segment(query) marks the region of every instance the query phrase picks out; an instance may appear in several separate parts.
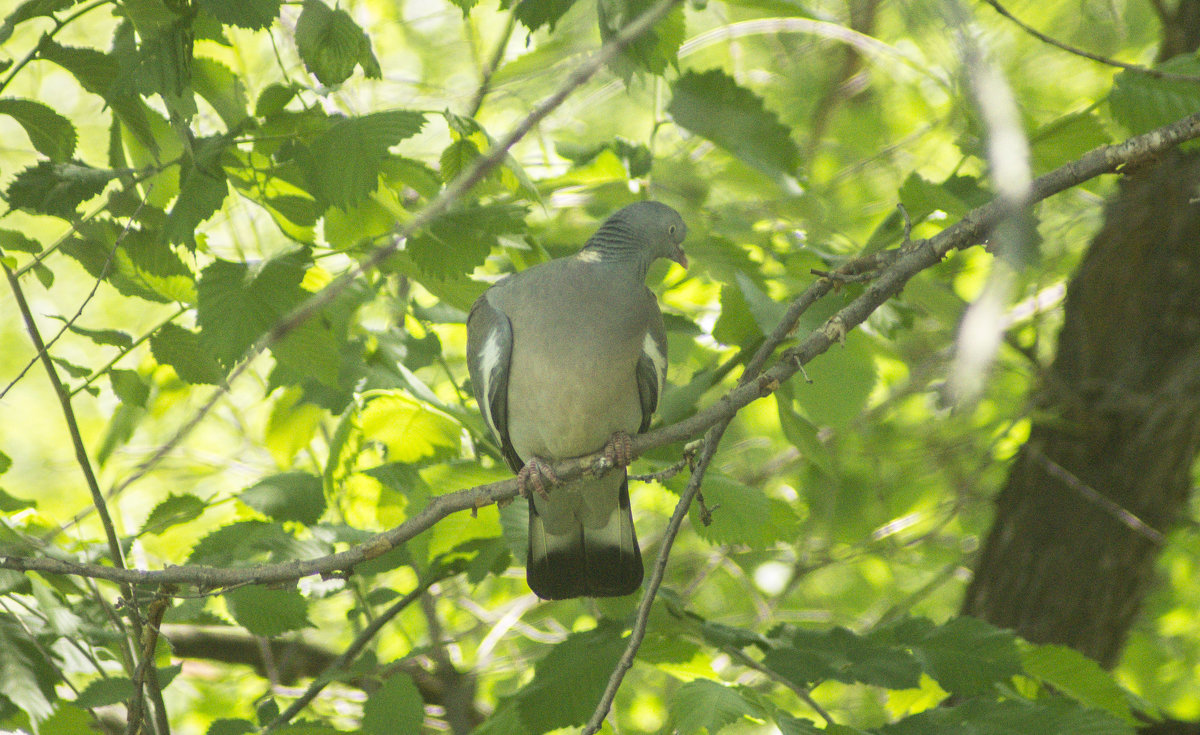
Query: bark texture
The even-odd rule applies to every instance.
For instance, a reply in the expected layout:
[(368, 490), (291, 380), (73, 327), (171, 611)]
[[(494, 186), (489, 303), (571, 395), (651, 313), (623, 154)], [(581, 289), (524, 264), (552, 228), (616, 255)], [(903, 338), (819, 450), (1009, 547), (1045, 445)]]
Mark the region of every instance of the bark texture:
[(1154, 566), (1165, 533), (1182, 517), (1191, 489), (1191, 469), (1200, 448), (1200, 156), (1175, 152), (1157, 164), (1128, 174), (1106, 212), (1106, 220), (1069, 285), (1056, 361), (1042, 382), (1039, 417), (997, 500), (997, 512), (961, 611), (1012, 629), (1031, 641), (1067, 644), (1111, 668), (1117, 661), (1131, 625), (1155, 579)]

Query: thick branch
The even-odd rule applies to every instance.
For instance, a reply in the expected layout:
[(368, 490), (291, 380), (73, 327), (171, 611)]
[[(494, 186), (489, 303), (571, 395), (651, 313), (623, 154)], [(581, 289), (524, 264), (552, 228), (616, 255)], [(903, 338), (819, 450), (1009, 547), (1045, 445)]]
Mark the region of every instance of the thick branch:
[[(994, 201), (969, 212), (962, 220), (930, 239), (910, 243), (899, 249), (871, 256), (865, 262), (885, 264), (875, 281), (858, 297), (795, 346), (785, 351), (778, 362), (755, 380), (735, 388), (710, 407), (678, 423), (633, 438), (635, 453), (697, 437), (713, 426), (734, 416), (741, 408), (777, 389), (806, 363), (822, 353), (891, 297), (897, 294), (914, 275), (940, 261), (950, 251), (977, 245), (1006, 212), (1003, 205)], [(55, 559), (8, 556), (0, 557), (0, 568), (85, 576), (138, 584), (185, 584), (211, 588), (237, 584), (285, 582), (312, 575), (330, 575), (378, 556), (415, 537), (451, 513), (480, 507), (516, 496), (515, 478), (436, 496), (426, 507), (402, 524), (375, 536), (372, 540), (339, 553), (313, 559), (241, 568), (182, 566), (153, 571), (122, 569)], [(1200, 112), (1117, 145), (1100, 147), (1034, 181), (1031, 201), (1039, 201), (1090, 179), (1154, 157), (1184, 141), (1200, 137)], [(563, 481), (605, 468), (602, 456), (594, 455), (554, 464), (554, 470)], [(847, 265), (862, 268), (858, 261)]]

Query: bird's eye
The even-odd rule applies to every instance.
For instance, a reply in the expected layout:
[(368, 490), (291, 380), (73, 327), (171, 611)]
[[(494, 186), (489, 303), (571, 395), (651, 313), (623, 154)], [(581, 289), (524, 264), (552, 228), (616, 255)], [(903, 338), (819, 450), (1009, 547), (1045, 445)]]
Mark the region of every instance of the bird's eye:
[(669, 228), (669, 234), (673, 236), (676, 232), (676, 226), (674, 225), (670, 225)]

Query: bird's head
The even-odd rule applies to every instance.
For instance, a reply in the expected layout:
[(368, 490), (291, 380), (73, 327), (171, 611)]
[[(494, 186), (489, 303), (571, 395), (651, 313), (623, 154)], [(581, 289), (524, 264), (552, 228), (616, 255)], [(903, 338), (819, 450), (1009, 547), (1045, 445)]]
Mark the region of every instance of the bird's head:
[(646, 269), (655, 259), (662, 258), (671, 260), (687, 268), (687, 259), (681, 245), (687, 234), (687, 228), (680, 215), (672, 208), (656, 201), (641, 201), (624, 207), (609, 217), (585, 245), (584, 251), (590, 251), (603, 260), (638, 259)]

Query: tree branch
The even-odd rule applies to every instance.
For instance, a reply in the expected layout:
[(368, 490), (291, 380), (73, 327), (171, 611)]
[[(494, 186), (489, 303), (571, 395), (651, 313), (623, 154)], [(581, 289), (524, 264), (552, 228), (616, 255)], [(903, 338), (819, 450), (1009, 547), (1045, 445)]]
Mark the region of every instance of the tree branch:
[[(712, 405), (685, 420), (632, 438), (634, 453), (638, 456), (650, 449), (690, 439), (734, 415), (744, 406), (770, 393), (860, 323), (889, 298), (897, 294), (914, 275), (939, 262), (949, 252), (978, 244), (1007, 211), (1002, 204), (993, 201), (969, 212), (963, 219), (927, 240), (914, 241), (898, 248), (857, 259), (843, 266), (844, 272), (862, 272), (882, 265), (877, 278), (856, 298), (798, 344), (784, 351), (774, 366), (754, 379), (735, 388)], [(47, 558), (0, 556), (0, 568), (84, 576), (136, 584), (187, 584), (209, 589), (236, 584), (285, 582), (312, 575), (327, 575), (348, 569), (384, 553), (418, 535), (451, 513), (480, 507), (516, 496), (515, 477), (434, 497), (427, 506), (405, 522), (343, 552), (312, 559), (241, 568), (178, 566), (156, 571), (126, 569)], [(1200, 138), (1200, 112), (1116, 145), (1099, 147), (1033, 181), (1031, 202), (1040, 201), (1090, 179), (1151, 158), (1187, 140)], [(563, 481), (607, 469), (607, 461), (599, 454), (555, 463), (552, 468)]]

